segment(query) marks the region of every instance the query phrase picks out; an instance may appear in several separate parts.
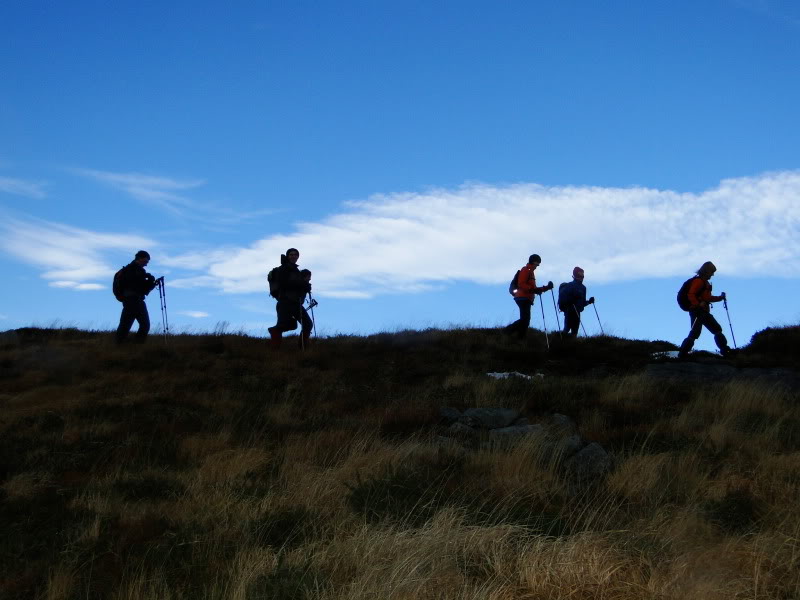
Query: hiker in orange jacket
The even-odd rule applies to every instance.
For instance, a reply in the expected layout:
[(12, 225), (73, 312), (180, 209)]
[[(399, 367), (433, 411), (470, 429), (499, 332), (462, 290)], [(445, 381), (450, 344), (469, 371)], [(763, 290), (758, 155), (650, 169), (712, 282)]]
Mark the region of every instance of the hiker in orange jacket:
[(515, 335), (520, 339), (525, 339), (530, 322), (531, 314), (535, 294), (540, 294), (553, 288), (552, 280), (545, 286), (537, 288), (534, 271), (542, 263), (539, 254), (532, 254), (529, 258), (527, 264), (520, 269), (516, 282), (516, 288), (513, 292), (514, 300), (520, 310), (520, 318), (503, 329), (506, 334)]
[(715, 265), (708, 260), (700, 268), (689, 284), (687, 295), (691, 325), (690, 333), (680, 345), (679, 358), (685, 358), (691, 350), (695, 342), (699, 337), (704, 325), (714, 336), (715, 342), (723, 356), (729, 356), (733, 352), (728, 343), (720, 325), (711, 313), (711, 303), (725, 300), (725, 292), (718, 296), (712, 295), (712, 285), (709, 281), (716, 271)]

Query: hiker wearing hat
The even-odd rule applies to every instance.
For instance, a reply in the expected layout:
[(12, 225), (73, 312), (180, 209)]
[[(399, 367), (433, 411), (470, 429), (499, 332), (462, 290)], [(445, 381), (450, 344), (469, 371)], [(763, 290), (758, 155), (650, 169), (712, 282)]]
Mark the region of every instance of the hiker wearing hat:
[(586, 306), (594, 303), (595, 299), (592, 296), (587, 302), (586, 297), (586, 289), (583, 283), (584, 277), (584, 270), (577, 265), (573, 270), (573, 281), (568, 283), (562, 283), (559, 288), (559, 295), (558, 304), (559, 308), (564, 314), (564, 324), (563, 333), (568, 336), (572, 337), (577, 336), (580, 327), (581, 319), (581, 314)]
[(135, 338), (135, 342), (142, 343), (146, 340), (150, 327), (150, 320), (145, 301), (145, 297), (153, 290), (156, 284), (154, 276), (146, 272), (145, 268), (151, 259), (148, 252), (141, 250), (136, 253), (133, 261), (123, 268), (115, 275), (114, 290), (116, 296), (123, 306), (117, 331), (115, 337), (117, 343), (121, 344), (125, 341), (134, 321), (138, 322), (138, 328)]
[(540, 294), (553, 288), (552, 280), (544, 287), (537, 287), (534, 272), (541, 263), (541, 257), (537, 254), (533, 254), (528, 258), (528, 263), (519, 270), (510, 290), (520, 311), (520, 318), (504, 328), (504, 332), (509, 335), (515, 335), (520, 339), (525, 339), (530, 322), (531, 314), (535, 294)]
[(726, 296), (724, 292), (718, 296), (712, 295), (712, 285), (709, 280), (716, 273), (716, 266), (708, 260), (700, 267), (695, 276), (685, 282), (678, 294), (678, 302), (681, 307), (689, 312), (691, 325), (689, 334), (680, 346), (679, 358), (685, 358), (691, 350), (695, 342), (699, 337), (704, 326), (714, 335), (715, 342), (723, 356), (730, 356), (733, 352), (728, 343), (720, 325), (711, 313), (711, 303), (725, 300)]
[(311, 290), (310, 278), (312, 273), (306, 269), (300, 271), (297, 263), (300, 253), (296, 248), (289, 248), (281, 258), (281, 266), (274, 269), (269, 273), (268, 279), (270, 287), (270, 295), (277, 299), (276, 309), (277, 315), (277, 324), (267, 329), (271, 338), (271, 346), (276, 349), (280, 347), (283, 333), (297, 329), (298, 322), (302, 324), (301, 333), (299, 339), (300, 346), (305, 349), (308, 345), (313, 323), (306, 310), (303, 306), (306, 296)]

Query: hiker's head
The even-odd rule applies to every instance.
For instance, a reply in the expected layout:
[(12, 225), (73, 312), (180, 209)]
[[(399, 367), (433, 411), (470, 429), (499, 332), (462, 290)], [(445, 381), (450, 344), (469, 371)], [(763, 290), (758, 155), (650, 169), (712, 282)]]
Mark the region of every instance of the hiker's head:
[(697, 275), (703, 279), (707, 280), (711, 278), (714, 274), (717, 269), (715, 265), (711, 261), (707, 261), (696, 271)]
[(537, 267), (541, 264), (541, 257), (537, 254), (533, 254), (531, 255), (530, 255), (528, 260), (528, 264), (534, 269)]
[(307, 269), (303, 269), (299, 272), (301, 276), (304, 281), (310, 281), (311, 277), (311, 271)]
[(135, 262), (144, 267), (149, 263), (150, 257), (149, 253), (143, 250), (139, 250), (135, 255)]
[(573, 270), (573, 278), (578, 281), (583, 281), (584, 277), (584, 270), (578, 266), (576, 266)]
[(296, 264), (299, 258), (300, 254), (298, 250), (294, 248), (289, 248), (285, 254), (288, 260), (292, 264)]

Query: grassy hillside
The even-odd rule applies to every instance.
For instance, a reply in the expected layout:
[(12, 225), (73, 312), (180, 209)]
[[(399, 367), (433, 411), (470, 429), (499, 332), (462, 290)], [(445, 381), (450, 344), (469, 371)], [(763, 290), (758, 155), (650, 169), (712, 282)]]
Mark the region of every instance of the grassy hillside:
[[(184, 336), (118, 348), (107, 334), (71, 330), (24, 329), (0, 335), (0, 598), (223, 599), (477, 599), (800, 598), (800, 412), (797, 388), (779, 375), (708, 381), (647, 376), (643, 371), (655, 352), (674, 349), (672, 344), (601, 337), (558, 342), (546, 353), (543, 336), (534, 335), (525, 343), (510, 341), (495, 330), (418, 331), (320, 340), (302, 354), (288, 342), (280, 353), (269, 352), (265, 340), (234, 335)], [(574, 420), (584, 441), (598, 443), (613, 456), (613, 469), (604, 477), (577, 485), (536, 435), (512, 444), (493, 444), (482, 431), (467, 443), (445, 441), (441, 408), (508, 407), (537, 423), (558, 412)], [(733, 364), (737, 367), (798, 367), (798, 327), (762, 331)], [(544, 374), (543, 378), (497, 380), (486, 376), (488, 370)]]

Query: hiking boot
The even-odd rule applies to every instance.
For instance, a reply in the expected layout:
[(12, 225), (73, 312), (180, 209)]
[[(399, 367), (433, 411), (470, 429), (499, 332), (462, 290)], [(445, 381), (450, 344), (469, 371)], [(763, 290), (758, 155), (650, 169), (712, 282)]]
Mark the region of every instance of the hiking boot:
[(682, 343), (679, 349), (678, 359), (686, 359), (688, 356), (694, 344), (694, 340), (688, 336)]

